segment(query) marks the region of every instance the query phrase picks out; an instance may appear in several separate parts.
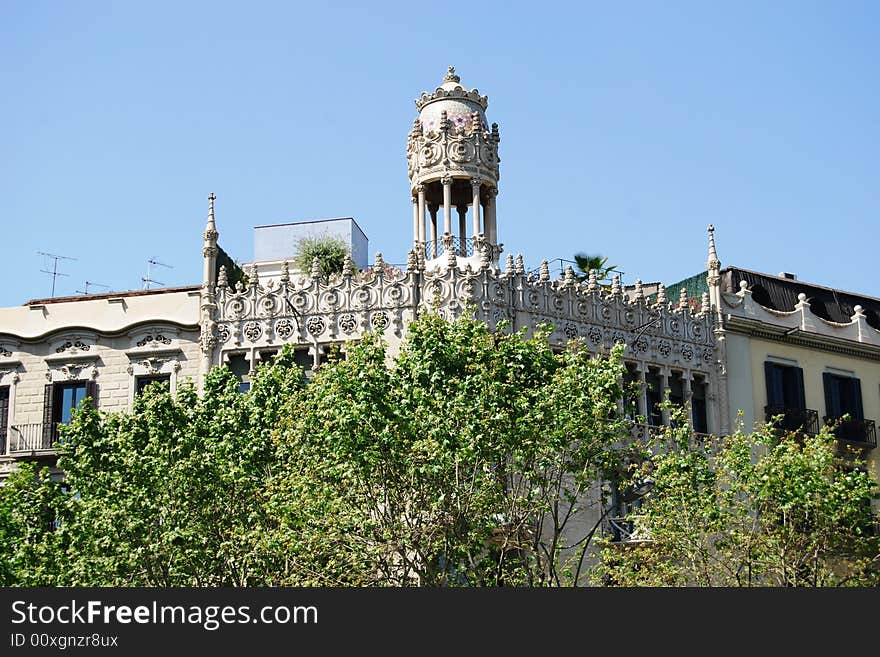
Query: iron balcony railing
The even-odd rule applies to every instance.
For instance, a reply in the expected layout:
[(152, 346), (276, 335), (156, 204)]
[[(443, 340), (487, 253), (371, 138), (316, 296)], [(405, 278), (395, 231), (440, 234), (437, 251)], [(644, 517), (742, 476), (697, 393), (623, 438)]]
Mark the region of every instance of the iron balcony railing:
[[(452, 249), (456, 256), (467, 257), (474, 255), (474, 242), (472, 237), (462, 239), (457, 236), (453, 236)], [(439, 237), (435, 242), (430, 240), (425, 243), (425, 258), (429, 260), (439, 257), (444, 254), (443, 246)]]
[(613, 542), (630, 544), (651, 542), (653, 539), (646, 525), (645, 516), (637, 515), (629, 515), (625, 517), (611, 517), (609, 520), (609, 527), (613, 538)]
[(779, 422), (776, 426), (780, 429), (787, 431), (801, 432), (813, 435), (819, 433), (819, 426), (818, 411), (811, 409), (794, 408), (781, 406), (765, 406), (765, 421), (769, 423), (777, 416), (782, 416)]
[(47, 432), (43, 423), (10, 425), (8, 433), (9, 449), (10, 454), (44, 451), (53, 451), (58, 437), (58, 423), (52, 423)]
[(835, 437), (839, 440), (863, 447), (876, 448), (877, 442), (875, 424), (874, 420), (868, 419), (853, 419), (841, 420), (840, 418), (825, 416), (823, 419), (826, 425), (832, 426)]

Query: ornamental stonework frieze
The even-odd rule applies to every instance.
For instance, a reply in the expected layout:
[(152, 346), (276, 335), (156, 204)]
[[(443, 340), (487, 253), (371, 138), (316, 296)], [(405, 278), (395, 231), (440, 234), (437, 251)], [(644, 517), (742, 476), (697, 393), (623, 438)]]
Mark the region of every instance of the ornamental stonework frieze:
[(63, 353), (72, 354), (76, 354), (82, 352), (86, 352), (91, 349), (91, 345), (78, 338), (67, 340), (55, 348), (55, 353), (59, 354)]
[(59, 364), (50, 364), (46, 374), (46, 379), (50, 382), (56, 381), (77, 380), (85, 378), (95, 380), (98, 376), (99, 370), (95, 362), (84, 362), (79, 362)]

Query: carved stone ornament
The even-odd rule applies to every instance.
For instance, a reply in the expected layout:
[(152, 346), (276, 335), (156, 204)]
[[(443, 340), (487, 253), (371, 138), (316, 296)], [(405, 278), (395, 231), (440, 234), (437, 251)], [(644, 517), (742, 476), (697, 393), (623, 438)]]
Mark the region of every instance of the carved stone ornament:
[(91, 346), (76, 338), (74, 341), (67, 341), (56, 349), (56, 353), (61, 353), (68, 352), (72, 354), (82, 351), (89, 351)]
[(12, 352), (5, 348), (4, 346), (0, 345), (0, 357), (8, 358), (12, 356)]
[(389, 323), (389, 319), (387, 314), (383, 311), (379, 311), (371, 316), (371, 324), (374, 330), (381, 331), (387, 327)]
[(46, 373), (46, 379), (51, 382), (56, 379), (69, 380), (76, 380), (82, 378), (81, 374), (88, 370), (89, 378), (93, 379), (98, 376), (98, 370), (97, 366), (91, 363), (67, 363), (62, 365), (51, 367)]
[(282, 340), (287, 340), (293, 333), (295, 329), (294, 325), (291, 319), (285, 318), (278, 321), (275, 326), (275, 334)]
[(154, 337), (152, 334), (148, 334), (141, 340), (136, 343), (138, 347), (144, 347), (148, 345), (155, 346), (160, 344), (165, 345), (170, 345), (172, 341), (168, 338), (161, 334), (156, 334)]
[(229, 326), (226, 324), (220, 324), (217, 329), (217, 336), (220, 342), (223, 343), (227, 342), (230, 336)]
[(244, 326), (244, 334), (247, 339), (252, 342), (259, 340), (263, 333), (263, 330), (259, 323), (252, 321), (246, 323)]
[(309, 333), (314, 336), (322, 335), (326, 329), (326, 323), (324, 319), (320, 317), (310, 317), (306, 323), (306, 328)]
[(338, 323), (339, 326), (342, 331), (348, 334), (354, 333), (357, 327), (357, 322), (353, 313), (345, 313), (340, 316)]
[(578, 331), (576, 325), (570, 323), (565, 326), (564, 333), (568, 339), (573, 340), (578, 337)]

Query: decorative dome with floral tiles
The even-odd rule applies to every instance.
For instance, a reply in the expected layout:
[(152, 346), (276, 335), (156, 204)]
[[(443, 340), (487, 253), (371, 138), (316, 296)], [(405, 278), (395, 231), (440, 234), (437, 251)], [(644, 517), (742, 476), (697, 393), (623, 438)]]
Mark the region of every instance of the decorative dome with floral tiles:
[[(460, 78), (455, 73), (454, 67), (450, 66), (442, 84), (432, 93), (425, 92), (415, 102), (420, 111), (419, 118), (422, 130), (426, 133), (439, 131), (441, 115), (444, 110), (451, 127), (460, 130), (467, 135), (476, 129), (488, 132), (489, 128), (485, 115), (485, 110), (488, 104), (488, 97), (480, 95), (477, 89), (468, 90), (460, 85)], [(480, 126), (473, 126), (473, 119), (475, 111), (479, 120)]]

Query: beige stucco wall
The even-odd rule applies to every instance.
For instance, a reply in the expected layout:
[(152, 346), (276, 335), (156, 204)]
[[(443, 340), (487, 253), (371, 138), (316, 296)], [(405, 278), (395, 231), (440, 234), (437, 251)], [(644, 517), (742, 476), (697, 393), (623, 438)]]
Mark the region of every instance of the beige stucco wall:
[(0, 309), (0, 385), (9, 387), (9, 412), (6, 448), (0, 456), (0, 476), (10, 470), (14, 430), (16, 446), (22, 446), (21, 435), (40, 435), (38, 424), (44, 421), (45, 385), (67, 381), (94, 381), (97, 385), (97, 405), (103, 411), (129, 410), (133, 401), (136, 378), (145, 375), (169, 374), (173, 391), (187, 378), (196, 381), (199, 373), (199, 290), (181, 289), (124, 295), (57, 300), (43, 304)]
[[(757, 421), (762, 421), (764, 408), (767, 403), (767, 396), (763, 362), (767, 360), (781, 359), (803, 369), (806, 407), (818, 411), (820, 423), (826, 412), (822, 373), (829, 371), (851, 374), (861, 380), (862, 400), (865, 418), (880, 423), (880, 362), (803, 347), (751, 337), (749, 359), (751, 371), (752, 402), (754, 406)], [(876, 475), (880, 476), (875, 448), (867, 452), (869, 464)], [(737, 362), (731, 359), (732, 366)]]

